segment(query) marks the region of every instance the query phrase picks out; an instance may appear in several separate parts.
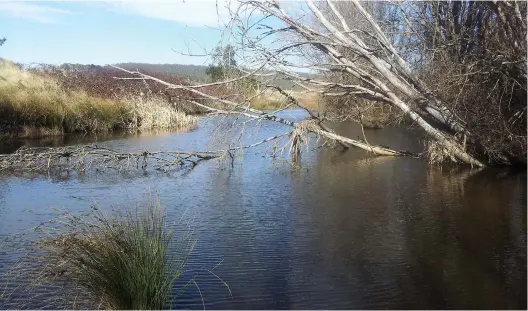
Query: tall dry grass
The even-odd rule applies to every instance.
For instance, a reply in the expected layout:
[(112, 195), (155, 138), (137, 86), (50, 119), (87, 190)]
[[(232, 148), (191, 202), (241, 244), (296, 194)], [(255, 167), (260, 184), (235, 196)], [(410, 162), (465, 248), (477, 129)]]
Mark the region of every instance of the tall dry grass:
[(132, 108), (134, 122), (133, 126), (143, 130), (160, 129), (167, 129), (172, 127), (185, 128), (193, 127), (197, 122), (197, 117), (192, 115), (188, 115), (176, 108), (165, 100), (159, 97), (149, 96), (150, 97), (140, 96), (127, 96), (122, 99), (122, 101)]
[(190, 117), (179, 111), (160, 98), (154, 96), (138, 99), (125, 98), (121, 99), (113, 98), (102, 98), (91, 96), (82, 90), (73, 90), (65, 91), (55, 79), (47, 76), (24, 70), (13, 63), (5, 60), (0, 60), (0, 129), (4, 132), (14, 133), (18, 136), (27, 137), (54, 135), (76, 132), (106, 132), (118, 129), (133, 128), (144, 129), (177, 127), (182, 125), (191, 126), (198, 120), (194, 117)]
[[(276, 91), (267, 90), (260, 95), (252, 99), (250, 103), (250, 107), (255, 109), (264, 110), (270, 110), (281, 109), (285, 107), (290, 103), (288, 99), (283, 95)], [(315, 111), (320, 110), (320, 99), (318, 93), (311, 93), (290, 91), (289, 94), (299, 102), (303, 106), (307, 108)], [(291, 106), (294, 108), (296, 106)]]

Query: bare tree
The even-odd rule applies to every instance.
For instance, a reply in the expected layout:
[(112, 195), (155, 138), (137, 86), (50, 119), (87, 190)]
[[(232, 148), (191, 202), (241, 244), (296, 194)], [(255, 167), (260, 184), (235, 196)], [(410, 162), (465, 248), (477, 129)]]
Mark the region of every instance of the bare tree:
[[(278, 79), (288, 79), (303, 92), (316, 93), (326, 97), (346, 97), (352, 101), (350, 107), (355, 110), (357, 120), (363, 121), (365, 108), (371, 103), (378, 103), (390, 108), (389, 112), (403, 114), (427, 133), (440, 160), (450, 159), (473, 166), (513, 163), (516, 156), (526, 155), (526, 129), (523, 134), (518, 128), (526, 128), (526, 103), (519, 100), (526, 91), (526, 4), (499, 2), (476, 4), (472, 2), (404, 2), (362, 3), (358, 1), (293, 2), (241, 0), (236, 8), (231, 11), (231, 19), (226, 26), (225, 39), (236, 54), (237, 75), (216, 82), (197, 85), (172, 84), (152, 76), (119, 68), (132, 76), (128, 79), (148, 79), (159, 83), (170, 89), (183, 90), (193, 98), (181, 96), (177, 98), (213, 113), (245, 116), (250, 121), (269, 121), (291, 126), (291, 153), (295, 160), (300, 154), (300, 145), (307, 133), (314, 133), (323, 138), (335, 141), (345, 147), (356, 147), (377, 155), (401, 156), (410, 153), (369, 144), (367, 138), (357, 140), (337, 135), (325, 124), (326, 114), (310, 110), (288, 91), (276, 83)], [(468, 99), (460, 105), (459, 100), (471, 84), (469, 95), (478, 91), (480, 75), (490, 73), (496, 74), (487, 78), (487, 83), (499, 76), (504, 80), (496, 85), (504, 91), (494, 93), (493, 86), (489, 93), (498, 104), (501, 114), (500, 123), (512, 123), (502, 127), (493, 143), (478, 125), (479, 120), (493, 120), (491, 105), (469, 105)], [(214, 93), (219, 87), (236, 85), (247, 79), (258, 79), (261, 88), (273, 89), (287, 99), (283, 107), (273, 112), (264, 112), (250, 108), (250, 98)], [(309, 116), (306, 120), (295, 122), (281, 118), (276, 113), (291, 107), (299, 107), (306, 110)], [(448, 80), (451, 85), (451, 92), (443, 92), (437, 85), (447, 58), (457, 60), (449, 64)], [(505, 95), (515, 99), (516, 105), (504, 114)], [(524, 145), (515, 149), (508, 144), (517, 145), (524, 140)], [(466, 66), (457, 72), (458, 65)], [(487, 121), (483, 124), (495, 124)]]
[(479, 2), (469, 1), (417, 2), (408, 8), (409, 19), (422, 36), (421, 42), (423, 47), (420, 75), (426, 80), (432, 80), (436, 82), (433, 90), (465, 124), (474, 141), (481, 142), (476, 146), (479, 153), (486, 155), (491, 163), (507, 163), (526, 159), (526, 99), (526, 2), (485, 1)]
[[(526, 158), (526, 25), (522, 16), (526, 16), (526, 2), (459, 1), (407, 2), (392, 1), (388, 2), (369, 2), (363, 7), (371, 14), (396, 50), (423, 81), (427, 81), (432, 93), (464, 127), (464, 131), (450, 131), (458, 140), (463, 142), (471, 152), (490, 164), (510, 164)], [(377, 120), (385, 118), (385, 111), (368, 100), (360, 99), (353, 95), (348, 95), (329, 102), (329, 108), (341, 115), (357, 120), (366, 108)], [(335, 6), (349, 25), (359, 31), (367, 33), (372, 31), (357, 14), (351, 2), (335, 2)], [(333, 72), (328, 78), (343, 83), (350, 83), (356, 80), (352, 76)], [(328, 6), (319, 5), (333, 23), (340, 22)], [(348, 48), (338, 48), (339, 52), (348, 57), (354, 57)], [(409, 104), (414, 102), (399, 93)], [(378, 110), (372, 112), (372, 106)]]
[[(450, 50), (462, 51), (464, 55), (472, 55), (472, 37), (480, 38), (482, 14), (490, 15), (493, 10), (498, 17), (487, 22), (495, 27), (507, 29), (496, 32), (512, 42), (518, 62), (525, 67), (526, 61), (526, 28), (523, 17), (527, 15), (525, 5), (494, 2), (483, 6), (490, 10), (476, 10), (477, 5), (470, 3), (462, 7), (454, 2), (440, 2), (436, 5), (421, 3), (403, 5), (401, 2), (379, 3), (365, 5), (356, 0), (335, 3), (330, 0), (324, 2), (284, 3), (277, 1), (241, 0), (227, 27), (230, 43), (236, 46), (240, 72), (247, 74), (225, 81), (195, 86), (174, 85), (137, 72), (132, 73), (143, 79), (154, 79), (170, 88), (184, 89), (207, 100), (191, 102), (213, 112), (241, 114), (251, 118), (274, 121), (295, 127), (300, 125), (271, 114), (252, 109), (243, 102), (236, 102), (207, 93), (204, 88), (222, 84), (232, 84), (247, 78), (273, 76), (262, 72), (262, 68), (289, 79), (305, 92), (315, 92), (327, 97), (350, 96), (354, 99), (381, 103), (399, 110), (423, 129), (436, 144), (436, 148), (456, 161), (476, 166), (500, 163), (511, 164), (512, 154), (500, 149), (489, 152), (486, 142), (487, 137), (475, 132), (475, 126), (468, 126), (467, 117), (459, 115), (461, 110), (442, 98), (426, 75), (422, 74), (427, 65), (434, 64), (439, 42), (443, 39)], [(306, 108), (271, 80), (266, 80), (267, 87), (276, 89), (289, 100), (285, 108), (296, 106), (306, 109), (313, 121), (307, 130), (347, 146), (354, 146), (379, 155), (402, 155), (407, 153), (368, 144), (367, 140), (355, 140), (337, 135), (324, 125), (325, 116)], [(327, 78), (329, 73), (348, 77), (339, 82)], [(222, 110), (209, 105), (211, 101), (221, 102), (229, 108)], [(458, 35), (457, 47), (451, 48), (451, 32)], [(526, 109), (525, 105), (510, 116), (519, 119)], [(309, 69), (318, 74), (307, 77), (298, 71)], [(358, 116), (362, 121), (362, 113), (356, 101)], [(520, 73), (526, 87), (526, 71)], [(461, 15), (456, 18), (446, 13), (448, 11)]]

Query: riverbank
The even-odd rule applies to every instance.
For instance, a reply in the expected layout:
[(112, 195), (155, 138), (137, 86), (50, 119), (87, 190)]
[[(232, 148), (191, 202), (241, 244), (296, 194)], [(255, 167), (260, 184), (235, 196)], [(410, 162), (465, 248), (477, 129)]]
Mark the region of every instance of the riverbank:
[[(281, 109), (289, 105), (290, 103), (289, 99), (284, 96), (277, 91), (266, 90), (262, 95), (258, 96), (251, 100), (250, 107), (255, 109), (262, 110), (274, 110)], [(286, 91), (290, 96), (297, 100), (299, 104), (313, 111), (318, 111), (322, 110), (322, 101), (318, 93), (312, 92)], [(295, 106), (291, 106), (291, 108), (299, 108)]]
[[(0, 139), (19, 138), (36, 138), (57, 136), (74, 133), (92, 134), (126, 130), (140, 130), (190, 128), (196, 124), (197, 116), (207, 112), (199, 107), (185, 102), (178, 98), (187, 98), (198, 100), (195, 94), (181, 90), (167, 90), (165, 86), (153, 81), (114, 79), (128, 76), (117, 69), (107, 66), (83, 65), (65, 65), (57, 66), (45, 65), (29, 68), (25, 68), (7, 60), (0, 59)], [(249, 104), (251, 108), (262, 110), (273, 110), (282, 109), (289, 105), (289, 100), (279, 92), (265, 91), (262, 95), (252, 97)], [(290, 94), (304, 106), (313, 109), (319, 109), (319, 96), (315, 94), (293, 93)], [(172, 84), (190, 83), (172, 75), (146, 72)], [(222, 86), (214, 88), (207, 88), (206, 92), (213, 94), (233, 92)]]
[(197, 121), (197, 117), (184, 112), (171, 104), (159, 95), (151, 94), (118, 92), (111, 84), (95, 86), (81, 83), (90, 80), (90, 76), (86, 76), (86, 80), (76, 80), (67, 72), (62, 72), (62, 79), (45, 71), (41, 71), (24, 69), (10, 61), (0, 60), (0, 128), (1, 132), (0, 139), (9, 137), (32, 138), (61, 135), (69, 133), (101, 133), (127, 129), (147, 130), (156, 129), (163, 129), (194, 126)]

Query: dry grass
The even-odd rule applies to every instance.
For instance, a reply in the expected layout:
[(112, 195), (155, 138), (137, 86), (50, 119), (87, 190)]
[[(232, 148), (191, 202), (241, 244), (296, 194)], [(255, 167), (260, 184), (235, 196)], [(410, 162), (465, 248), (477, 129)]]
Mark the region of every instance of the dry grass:
[(187, 116), (161, 99), (155, 97), (136, 99), (130, 98), (123, 100), (93, 97), (81, 90), (69, 91), (63, 90), (57, 81), (51, 77), (29, 72), (8, 61), (0, 60), (0, 113), (2, 117), (0, 121), (0, 127), (4, 133), (11, 132), (23, 137), (38, 137), (76, 132), (107, 132), (117, 129), (132, 128), (147, 129), (176, 127), (180, 125), (188, 126), (196, 123), (196, 118)]
[(321, 110), (321, 96), (317, 93), (313, 92), (307, 93), (297, 93), (293, 92), (292, 94), (300, 103), (300, 104), (309, 109), (314, 110)]
[(292, 160), (292, 162), (296, 164), (300, 162), (301, 158), (301, 149), (304, 144), (308, 149), (309, 143), (309, 133), (318, 133), (320, 127), (314, 119), (306, 119), (297, 123), (294, 130), (292, 132), (290, 138), (290, 153)]
[[(123, 120), (128, 118), (129, 111), (123, 103), (112, 100), (91, 97), (82, 92), (64, 92), (55, 80), (27, 72), (10, 62), (6, 61), (0, 61), (0, 107), (5, 125), (25, 127), (32, 127), (54, 129), (53, 133), (59, 133), (55, 128), (60, 128), (64, 132), (84, 131), (89, 132), (106, 131), (120, 126)], [(24, 131), (25, 136), (36, 131)], [(40, 133), (46, 133), (43, 129)]]
[[(267, 90), (261, 95), (255, 98), (251, 102), (251, 108), (262, 110), (272, 110), (279, 109), (283, 108), (289, 104), (288, 99), (280, 93), (276, 91)], [(303, 106), (309, 109), (314, 110), (319, 110), (320, 106), (320, 99), (319, 94), (315, 93), (297, 92), (291, 91), (287, 92), (294, 98)]]
[(122, 99), (126, 104), (133, 108), (133, 120), (137, 123), (133, 126), (143, 130), (177, 128), (187, 128), (195, 126), (198, 118), (196, 116), (188, 115), (179, 110), (162, 98), (152, 96), (148, 97), (140, 96), (129, 96)]
[(285, 100), (280, 100), (269, 98), (261, 97), (257, 97), (252, 100), (250, 104), (250, 107), (254, 109), (263, 110), (273, 110), (282, 108), (288, 104)]
[(426, 155), (427, 153), (429, 163), (433, 165), (437, 165), (449, 162), (454, 163), (458, 162), (454, 154), (447, 149), (440, 143), (434, 140), (426, 141)]

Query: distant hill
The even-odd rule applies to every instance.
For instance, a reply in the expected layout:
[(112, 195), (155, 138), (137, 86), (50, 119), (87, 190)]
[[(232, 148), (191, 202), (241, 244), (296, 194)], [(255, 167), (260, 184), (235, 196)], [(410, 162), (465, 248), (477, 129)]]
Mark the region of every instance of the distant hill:
[[(172, 75), (184, 78), (194, 82), (210, 82), (210, 78), (206, 73), (207, 66), (199, 65), (171, 64), (159, 64), (137, 63), (120, 63), (116, 65), (126, 69), (153, 72), (153, 73), (157, 72), (166, 75)], [(293, 83), (284, 77), (276, 77), (273, 83), (285, 89), (297, 89)], [(313, 75), (305, 73), (299, 73), (300, 76), (309, 77)]]
[(115, 65), (130, 70), (135, 70), (161, 73), (167, 75), (177, 76), (196, 82), (201, 82), (208, 81), (209, 78), (206, 74), (206, 70), (207, 66), (199, 65), (173, 64), (159, 64), (137, 63), (120, 63)]
[[(118, 63), (114, 65), (130, 70), (137, 70), (154, 74), (158, 73), (164, 76), (178, 77), (193, 83), (207, 82), (211, 82), (210, 78), (206, 73), (207, 66), (203, 65), (175, 64), (161, 64), (139, 63)], [(300, 90), (293, 82), (282, 76), (279, 75), (274, 78), (273, 84), (277, 85), (287, 90)], [(98, 68), (103, 68), (104, 66), (85, 64), (76, 64), (64, 63), (57, 68), (69, 70), (75, 69), (86, 70), (94, 70)], [(53, 65), (41, 64), (34, 64), (30, 65), (18, 64), (23, 68), (53, 68)], [(315, 77), (311, 74), (298, 72), (299, 75), (305, 77)], [(266, 78), (261, 78), (262, 83), (271, 78), (268, 75)], [(267, 73), (271, 73), (271, 71), (264, 71)]]

